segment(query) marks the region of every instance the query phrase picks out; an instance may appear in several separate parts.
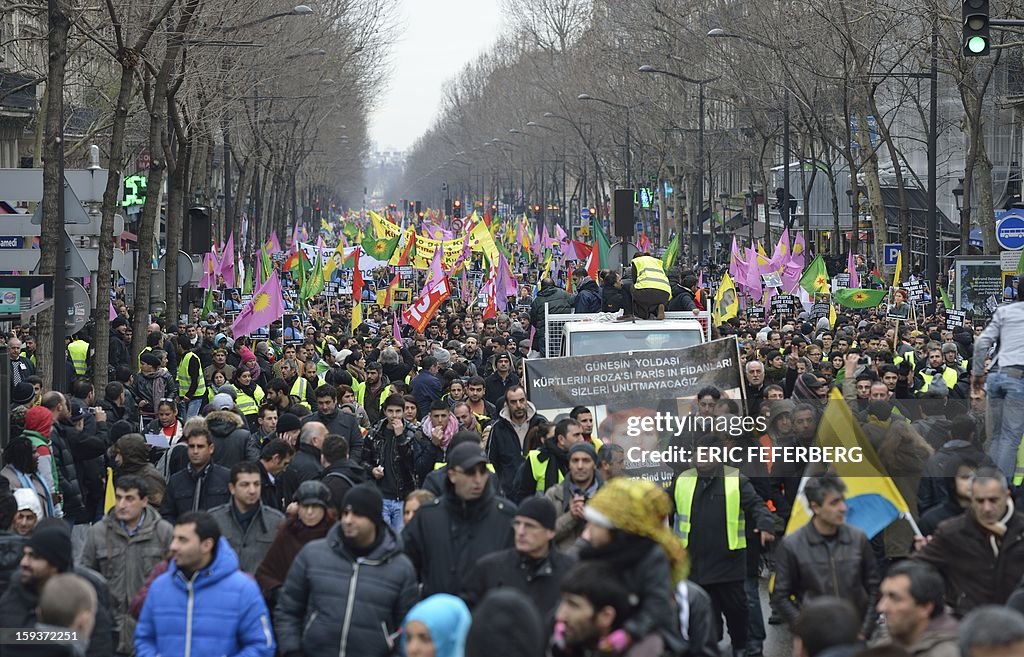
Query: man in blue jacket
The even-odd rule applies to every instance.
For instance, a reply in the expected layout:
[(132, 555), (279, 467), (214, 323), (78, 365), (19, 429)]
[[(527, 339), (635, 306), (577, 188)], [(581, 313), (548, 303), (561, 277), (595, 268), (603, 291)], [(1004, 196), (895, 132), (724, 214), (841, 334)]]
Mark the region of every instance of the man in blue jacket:
[(177, 655), (229, 655), (233, 657), (274, 657), (275, 643), (267, 609), (255, 580), (240, 571), (238, 559), (227, 540), (222, 537), (216, 521), (207, 512), (188, 512), (178, 518), (171, 544), (172, 560), (169, 570), (154, 581), (146, 598), (135, 633), (136, 657), (149, 657)]

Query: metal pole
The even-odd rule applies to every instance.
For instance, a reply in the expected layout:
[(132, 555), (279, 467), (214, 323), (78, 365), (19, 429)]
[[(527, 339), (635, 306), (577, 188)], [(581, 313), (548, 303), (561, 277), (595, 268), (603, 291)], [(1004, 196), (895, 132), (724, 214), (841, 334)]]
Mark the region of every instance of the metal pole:
[(783, 154), (784, 158), (783, 177), (783, 195), (782, 206), (780, 209), (780, 218), (784, 229), (790, 227), (790, 156), (791, 149), (790, 142), (790, 92), (787, 85), (784, 92), (783, 133)]
[(704, 143), (705, 133), (705, 84), (702, 80), (698, 85), (699, 93), (699, 102), (698, 111), (699, 117), (697, 167), (698, 182), (696, 192), (696, 210), (694, 218), (697, 238), (694, 251), (699, 265), (701, 260), (703, 233), (702, 217), (704, 198), (704, 171), (705, 147)]
[[(937, 272), (937, 251), (938, 247), (937, 226), (937, 125), (938, 83), (938, 20), (937, 14), (932, 16), (930, 87), (930, 102), (928, 144), (928, 206), (926, 264), (926, 278), (932, 286), (936, 286)], [(933, 292), (930, 307), (935, 303), (935, 296)]]
[(626, 166), (626, 185), (627, 189), (632, 189), (632, 175), (631, 152), (631, 117), (629, 107), (625, 105), (626, 113), (625, 166)]
[[(53, 390), (62, 391), (66, 390), (66, 348), (65, 343), (66, 333), (65, 324), (67, 316), (67, 307), (65, 286), (66, 274), (66, 265), (64, 236), (65, 214), (65, 189), (67, 185), (65, 178), (65, 145), (63, 132), (64, 120), (64, 102), (60, 106), (60, 114), (57, 134), (48, 136), (58, 141), (57, 162), (59, 185), (57, 207), (59, 222), (62, 227), (61, 233), (57, 238), (54, 278), (53, 296), (54, 306), (53, 313), (51, 366)], [(57, 0), (48, 0), (49, 29), (54, 30), (53, 21), (59, 10)], [(148, 294), (148, 290), (144, 291), (136, 290), (136, 294)], [(146, 267), (151, 267), (150, 263), (142, 263)], [(50, 89), (51, 93), (62, 91)]]

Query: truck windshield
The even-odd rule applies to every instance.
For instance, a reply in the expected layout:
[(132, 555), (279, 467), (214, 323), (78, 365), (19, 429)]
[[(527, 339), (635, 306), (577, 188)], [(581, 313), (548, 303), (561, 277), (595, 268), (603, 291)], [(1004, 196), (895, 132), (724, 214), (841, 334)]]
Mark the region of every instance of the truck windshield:
[(701, 344), (701, 331), (692, 329), (677, 329), (675, 330), (635, 331), (612, 332), (608, 331), (573, 331), (571, 337), (571, 356), (581, 356), (626, 352), (684, 348)]

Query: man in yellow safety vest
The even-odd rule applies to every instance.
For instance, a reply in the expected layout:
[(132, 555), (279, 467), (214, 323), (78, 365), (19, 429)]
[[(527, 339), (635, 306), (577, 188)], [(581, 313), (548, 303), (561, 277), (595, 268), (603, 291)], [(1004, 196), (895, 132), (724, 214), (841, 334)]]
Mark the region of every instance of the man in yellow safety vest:
[(542, 494), (549, 488), (562, 483), (569, 468), (569, 452), (571, 447), (577, 443), (583, 442), (584, 438), (580, 423), (572, 418), (566, 418), (556, 424), (554, 437), (547, 439), (539, 449), (530, 450), (517, 473), (512, 490), (506, 492), (516, 503), (535, 494)]
[(640, 319), (649, 319), (652, 315), (659, 319), (664, 319), (664, 313), (671, 295), (671, 287), (661, 261), (647, 254), (637, 254), (632, 261), (632, 284), (631, 291), (633, 302), (633, 314)]

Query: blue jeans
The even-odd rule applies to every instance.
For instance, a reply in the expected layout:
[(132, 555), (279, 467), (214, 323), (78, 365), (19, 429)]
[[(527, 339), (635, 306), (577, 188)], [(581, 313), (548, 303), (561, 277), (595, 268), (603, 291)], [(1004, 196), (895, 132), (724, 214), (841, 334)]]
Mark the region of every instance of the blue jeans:
[(397, 533), (401, 533), (404, 526), (403, 513), (403, 501), (384, 498), (383, 503), (384, 522), (388, 525)]
[(184, 401), (179, 405), (179, 415), (182, 419), (183, 422), (198, 415), (205, 401), (202, 397), (190, 400)]
[(747, 651), (757, 647), (759, 653), (766, 638), (766, 630), (763, 617), (759, 587), (759, 577), (748, 577), (745, 581), (745, 589), (749, 608), (747, 642)]
[(1024, 430), (1024, 379), (1012, 377), (1003, 372), (993, 371), (987, 376), (986, 391), (990, 411), (991, 431), (991, 440), (988, 453), (994, 464), (1011, 480), (1015, 469), (1017, 453)]

